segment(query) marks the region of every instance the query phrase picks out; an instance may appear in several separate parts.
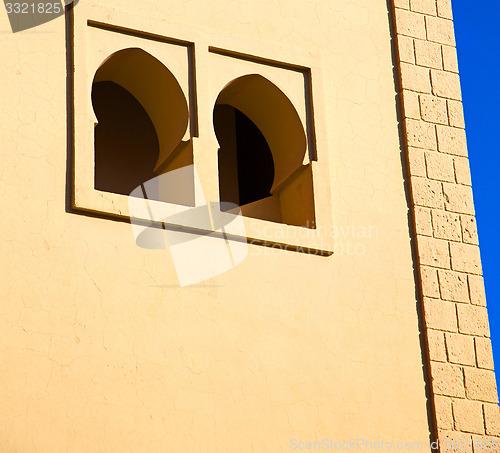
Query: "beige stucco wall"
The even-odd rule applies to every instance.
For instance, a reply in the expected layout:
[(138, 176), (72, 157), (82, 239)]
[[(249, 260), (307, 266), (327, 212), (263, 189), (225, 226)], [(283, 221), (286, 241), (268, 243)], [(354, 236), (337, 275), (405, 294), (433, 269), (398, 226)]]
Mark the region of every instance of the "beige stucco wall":
[(62, 17), (25, 33), (10, 34), (6, 13), (1, 13), (0, 120), (1, 153), (0, 202), (4, 215), (0, 227), (2, 263), (0, 293), (0, 451), (12, 452), (288, 451), (291, 438), (298, 441), (366, 439), (372, 441), (428, 441), (429, 436), (406, 203), (399, 143), (388, 12), (385, 0), (277, 1), (248, 2), (164, 1), (110, 2), (147, 25), (147, 15), (165, 19), (166, 34), (169, 22), (194, 28), (208, 36), (227, 36), (312, 52), (321, 59), (323, 84), (316, 96), (322, 99), (330, 176), (331, 208), (337, 234), (335, 255), (323, 257), (251, 246), (246, 260), (229, 272), (191, 287), (179, 288), (169, 251), (147, 251), (136, 246), (128, 223), (65, 212), (67, 141), (65, 32)]

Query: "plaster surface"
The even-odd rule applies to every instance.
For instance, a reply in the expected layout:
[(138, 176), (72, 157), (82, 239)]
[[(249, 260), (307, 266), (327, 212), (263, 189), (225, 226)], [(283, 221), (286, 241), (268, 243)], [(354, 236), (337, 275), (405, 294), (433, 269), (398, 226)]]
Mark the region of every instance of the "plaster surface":
[[(0, 322), (0, 449), (5, 452), (142, 452), (289, 451), (291, 439), (301, 441), (366, 439), (374, 441), (419, 441), (427, 444), (429, 436), (407, 212), (399, 141), (388, 12), (386, 0), (277, 1), (141, 1), (86, 2), (135, 14), (139, 27), (147, 28), (151, 17), (163, 19), (165, 30), (186, 26), (213, 40), (237, 39), (266, 47), (269, 43), (310, 53), (321, 59), (324, 112), (317, 122), (326, 136), (330, 182), (332, 221), (335, 251), (329, 258), (250, 245), (249, 256), (232, 271), (188, 288), (179, 288), (169, 251), (148, 251), (135, 246), (129, 223), (66, 212), (67, 132), (65, 26), (63, 17), (21, 34), (1, 33), (0, 100), (0, 199), (4, 217), (1, 223)], [(212, 127), (207, 120), (200, 119), (200, 136)], [(0, 30), (9, 30), (8, 18), (1, 13)], [(209, 93), (198, 93), (202, 104)]]

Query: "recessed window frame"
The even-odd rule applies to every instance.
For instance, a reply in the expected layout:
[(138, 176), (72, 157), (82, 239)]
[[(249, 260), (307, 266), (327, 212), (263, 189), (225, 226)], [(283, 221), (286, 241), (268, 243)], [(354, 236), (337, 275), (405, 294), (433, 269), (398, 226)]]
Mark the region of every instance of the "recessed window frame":
[[(304, 162), (311, 170), (314, 198), (315, 219), (313, 228), (290, 225), (245, 216), (246, 238), (250, 243), (329, 256), (333, 250), (331, 196), (324, 100), (315, 94), (321, 92), (321, 61), (318, 57), (293, 49), (285, 49), (268, 43), (243, 41), (228, 37), (210, 37), (210, 43), (202, 31), (174, 24), (166, 25), (165, 21), (137, 16), (103, 7), (83, 5), (71, 12), (70, 42), (73, 53), (69, 66), (74, 64), (73, 85), (73, 168), (71, 208), (74, 212), (89, 212), (94, 215), (129, 220), (128, 196), (94, 190), (94, 155), (93, 129), (96, 119), (92, 109), (90, 96), (93, 76), (104, 59), (111, 54), (113, 45), (117, 51), (126, 47), (139, 47), (162, 62), (174, 74), (182, 88), (189, 106), (189, 124), (183, 140), (192, 148), (194, 163), (204, 189), (207, 200), (219, 201), (218, 161), (218, 143), (213, 126), (213, 107), (222, 87), (236, 77), (255, 73), (263, 75), (287, 95), (297, 110), (303, 123), (307, 139), (307, 150)], [(164, 35), (164, 30), (169, 30), (169, 36)]]

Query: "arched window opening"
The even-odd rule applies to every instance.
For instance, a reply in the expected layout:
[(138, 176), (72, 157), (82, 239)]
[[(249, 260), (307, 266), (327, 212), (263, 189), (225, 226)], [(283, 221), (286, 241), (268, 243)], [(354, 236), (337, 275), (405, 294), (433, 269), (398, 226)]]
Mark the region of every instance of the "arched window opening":
[(259, 129), (244, 113), (229, 105), (219, 104), (214, 108), (214, 128), (220, 144), (219, 159), (218, 164), (221, 183), (220, 188), (220, 200), (237, 204), (242, 206), (271, 196), (271, 190), (274, 178), (274, 163), (271, 151), (265, 137)]
[[(95, 151), (95, 189), (128, 195), (137, 187), (156, 176), (193, 163), (192, 147), (188, 145), (190, 140), (183, 140), (189, 121), (189, 115), (187, 102), (181, 87), (173, 74), (157, 59), (142, 49), (132, 48), (118, 51), (107, 58), (96, 72), (92, 86), (92, 102), (96, 118), (94, 143)], [(179, 198), (160, 186), (148, 192), (148, 198), (186, 205), (186, 197)], [(194, 179), (192, 183), (193, 195), (187, 198), (194, 200)]]
[(306, 136), (300, 117), (288, 97), (275, 85), (261, 75), (251, 74), (236, 79), (226, 85), (217, 98), (214, 109), (214, 127), (219, 144), (218, 164), (219, 172), (219, 189), (221, 201), (227, 201), (240, 205), (243, 215), (271, 221), (312, 228), (315, 224), (314, 202), (311, 163), (304, 165), (307, 146)]
[(94, 110), (99, 122), (95, 129), (95, 189), (126, 195), (130, 194), (135, 188), (144, 182), (156, 176), (154, 169), (159, 156), (159, 145), (157, 133), (149, 116), (137, 99), (121, 86), (113, 82), (96, 82), (92, 90), (92, 99)]

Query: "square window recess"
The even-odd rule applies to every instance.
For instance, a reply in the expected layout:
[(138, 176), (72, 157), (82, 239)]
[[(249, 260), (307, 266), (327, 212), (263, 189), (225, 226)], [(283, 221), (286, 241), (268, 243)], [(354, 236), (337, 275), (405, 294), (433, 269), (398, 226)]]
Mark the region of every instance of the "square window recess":
[[(319, 61), (310, 55), (261, 43), (243, 42), (227, 37), (211, 36), (208, 43), (202, 32), (138, 16), (83, 4), (73, 11), (68, 30), (68, 69), (74, 68), (71, 97), (73, 129), (73, 164), (72, 209), (99, 215), (130, 219), (129, 194), (143, 194), (154, 211), (165, 212), (165, 206), (198, 208), (205, 202), (222, 211), (236, 205), (244, 218), (245, 236), (234, 238), (278, 248), (327, 255), (333, 251), (329, 168), (325, 132), (324, 107), (321, 95), (321, 73)], [(185, 167), (181, 190), (172, 190), (172, 185), (155, 183), (170, 172)], [(154, 219), (145, 211), (141, 214), (134, 213), (133, 221), (143, 221), (161, 227), (163, 219)], [(170, 36), (161, 34), (167, 28)]]

